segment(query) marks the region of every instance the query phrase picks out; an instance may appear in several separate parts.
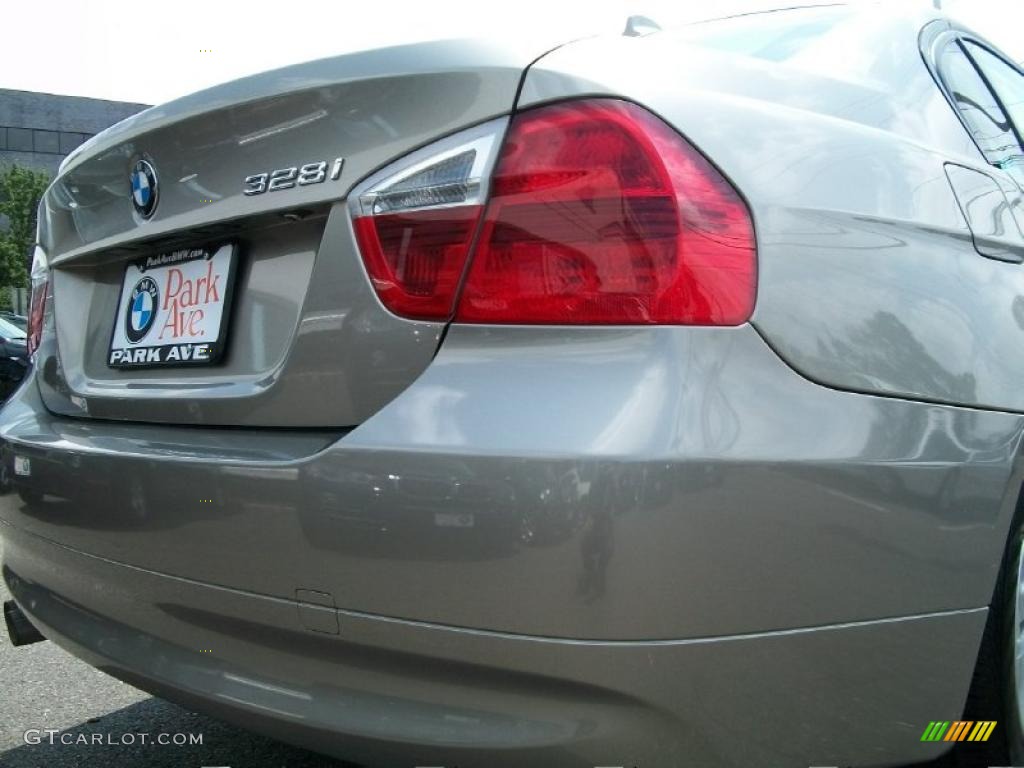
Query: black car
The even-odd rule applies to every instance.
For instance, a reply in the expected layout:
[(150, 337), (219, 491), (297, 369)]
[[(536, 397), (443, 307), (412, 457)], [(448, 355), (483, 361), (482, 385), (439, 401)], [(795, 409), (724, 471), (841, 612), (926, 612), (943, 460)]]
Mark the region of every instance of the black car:
[(17, 388), (24, 376), (29, 364), (25, 331), (4, 317), (0, 314), (0, 401), (5, 400)]

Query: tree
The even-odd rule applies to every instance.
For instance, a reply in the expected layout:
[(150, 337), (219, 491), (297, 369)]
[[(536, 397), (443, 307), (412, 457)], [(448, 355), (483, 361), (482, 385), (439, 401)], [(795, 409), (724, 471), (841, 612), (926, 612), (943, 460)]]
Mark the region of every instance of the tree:
[(30, 259), (35, 242), (36, 217), (39, 201), (51, 180), (47, 172), (15, 165), (0, 168), (0, 215), (7, 218), (6, 230), (0, 230), (0, 308), (9, 308), (11, 299), (7, 288), (11, 287), (28, 288)]

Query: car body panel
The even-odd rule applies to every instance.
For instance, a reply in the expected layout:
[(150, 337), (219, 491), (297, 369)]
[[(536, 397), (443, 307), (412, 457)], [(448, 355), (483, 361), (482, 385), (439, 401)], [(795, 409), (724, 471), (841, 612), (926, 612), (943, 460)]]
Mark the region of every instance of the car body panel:
[[(785, 360), (809, 378), (838, 388), (992, 409), (1024, 411), (1024, 275), (1017, 266), (987, 259), (969, 249), (971, 234), (945, 173), (945, 161), (996, 177), (1001, 173), (986, 163), (922, 61), (917, 32), (932, 18), (926, 13), (894, 19), (888, 14), (842, 7), (793, 11), (820, 25), (818, 43), (788, 59), (781, 53), (775, 59), (726, 51), (708, 30), (685, 33), (710, 37), (704, 48), (686, 49), (673, 33), (640, 39), (582, 41), (553, 52), (531, 68), (524, 84), (520, 107), (586, 94), (621, 95), (644, 103), (674, 125), (722, 169), (749, 201), (757, 229), (759, 280), (757, 304), (752, 322)], [(1024, 254), (1024, 237), (1013, 227), (1002, 236), (1014, 253)], [(868, 38), (887, 53), (883, 56), (852, 58)], [(671, 79), (645, 76), (677, 61)]]
[[(576, 642), (469, 631), (309, 606), (165, 576), (83, 555), (0, 523), (6, 541), (4, 578), (18, 602), (47, 636), (106, 672), (187, 707), (234, 721), (248, 728), (344, 758), (381, 766), (458, 765), (470, 768), (615, 765), (740, 767), (752, 765), (903, 765), (939, 755), (945, 744), (920, 742), (921, 729), (939, 713), (961, 711), (986, 613), (984, 609), (786, 632), (663, 643)], [(299, 608), (337, 615), (338, 635), (310, 632), (299, 625)]]
[(961, 210), (970, 228), (975, 249), (982, 255), (995, 259), (1019, 264), (1024, 258), (1024, 250), (1021, 246), (1021, 232), (1017, 224), (1006, 193), (989, 174), (948, 162), (944, 168)]
[[(143, 111), (102, 132), (78, 148), (44, 198), (40, 243), (55, 266), (101, 250), (107, 254), (141, 241), (155, 241), (188, 229), (297, 208), (319, 206), (341, 198), (357, 180), (414, 148), (461, 128), (510, 112), (524, 69), (548, 48), (471, 40), (453, 40), (411, 44), (362, 52), (300, 64), (236, 80)], [(341, 179), (252, 197), (243, 194), (245, 176), (338, 157), (345, 158)], [(130, 160), (141, 154), (152, 159), (161, 184), (159, 205), (151, 220), (141, 221), (132, 210), (129, 184)]]
[[(77, 152), (48, 190), (40, 207), (40, 243), (52, 264), (57, 340), (40, 352), (47, 407), (66, 415), (121, 420), (265, 427), (283, 426), (342, 427), (358, 424), (394, 396), (427, 366), (440, 340), (444, 323), (402, 319), (385, 310), (376, 296), (357, 251), (344, 199), (352, 186), (367, 175), (424, 144), (511, 111), (524, 69), (547, 48), (488, 45), (475, 40), (416, 44), (354, 54), (258, 75), (145, 111), (103, 132)], [(184, 248), (228, 243), (238, 243), (237, 300), (228, 322), (226, 359), (215, 367), (110, 369), (106, 360), (126, 263)], [(326, 163), (326, 181), (248, 196), (242, 193), (248, 176), (312, 162)], [(152, 218), (144, 220), (133, 209), (128, 178), (136, 160), (144, 156), (157, 169), (160, 198)], [(340, 178), (330, 178), (340, 157)]]
[(45, 341), (39, 352), (40, 385), (47, 408), (63, 415), (115, 420), (262, 427), (343, 427), (359, 423), (404, 389), (430, 363), (445, 327), (441, 323), (406, 320), (388, 313), (378, 301), (359, 258), (345, 204), (335, 204), (325, 218), (264, 226), (235, 236), (244, 251), (228, 337), (228, 356), (222, 365), (189, 369), (114, 370), (105, 361), (121, 283), (122, 264), (95, 265), (84, 275), (72, 269), (54, 271), (58, 333)]
[[(806, 381), (780, 361), (750, 326), (737, 328), (545, 329), (453, 326), (436, 359), (416, 382), (364, 424), (335, 440), (310, 435), (307, 455), (287, 454), (274, 432), (225, 435), (219, 461), (216, 446), (190, 457), (191, 429), (127, 424), (120, 430), (133, 448), (122, 453), (92, 441), (90, 428), (41, 413), (31, 384), (6, 411), (1, 434), (13, 454), (30, 459), (34, 483), (47, 497), (26, 507), (15, 497), (0, 501), (1, 517), (17, 526), (93, 555), (182, 577), (287, 598), (298, 588), (329, 593), (339, 608), (399, 618), (537, 636), (610, 640), (677, 639), (765, 631), (986, 606), (1016, 500), (1015, 461), (1024, 425), (1023, 417), (837, 392)], [(267, 463), (230, 453), (232, 439), (288, 457)]]

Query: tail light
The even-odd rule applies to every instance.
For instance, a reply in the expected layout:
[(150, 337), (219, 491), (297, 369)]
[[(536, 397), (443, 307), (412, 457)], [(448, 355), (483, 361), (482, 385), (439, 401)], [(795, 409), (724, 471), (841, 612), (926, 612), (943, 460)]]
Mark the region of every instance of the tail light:
[(507, 123), (505, 119), (493, 121), (416, 152), (368, 180), (351, 195), (354, 228), (367, 271), (382, 303), (393, 313), (409, 318), (443, 320), (449, 319), (483, 207), (487, 181), (491, 173), (499, 141)]
[(31, 293), (29, 315), (26, 336), (27, 353), (32, 358), (39, 347), (46, 318), (47, 306), (50, 300), (50, 277), (46, 253), (37, 245), (34, 251), (31, 269)]
[(756, 293), (756, 252), (751, 212), (732, 186), (696, 149), (660, 119), (635, 104), (609, 99), (563, 102), (522, 112), (513, 118), (491, 174), (495, 125), (486, 128), (492, 140), (476, 156), (480, 163), (470, 171), (458, 148), (427, 147), (410, 168), (371, 182), (357, 202), (355, 228), (367, 268), (383, 304), (398, 315), (472, 323), (557, 324), (664, 324), (737, 325), (751, 317)]

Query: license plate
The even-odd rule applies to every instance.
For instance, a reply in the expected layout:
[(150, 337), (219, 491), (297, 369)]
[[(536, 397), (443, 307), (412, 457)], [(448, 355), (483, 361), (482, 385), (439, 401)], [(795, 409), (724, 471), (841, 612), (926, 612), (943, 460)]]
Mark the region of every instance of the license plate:
[(13, 466), (15, 474), (19, 476), (31, 476), (31, 466), (29, 457), (19, 456), (15, 456)]
[(188, 365), (209, 365), (217, 362), (223, 355), (226, 340), (232, 284), (237, 257), (235, 245), (230, 244), (214, 248), (194, 248), (151, 256), (128, 265), (125, 271), (109, 349), (108, 365), (113, 368), (131, 368)]

